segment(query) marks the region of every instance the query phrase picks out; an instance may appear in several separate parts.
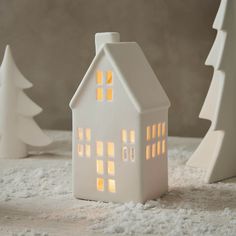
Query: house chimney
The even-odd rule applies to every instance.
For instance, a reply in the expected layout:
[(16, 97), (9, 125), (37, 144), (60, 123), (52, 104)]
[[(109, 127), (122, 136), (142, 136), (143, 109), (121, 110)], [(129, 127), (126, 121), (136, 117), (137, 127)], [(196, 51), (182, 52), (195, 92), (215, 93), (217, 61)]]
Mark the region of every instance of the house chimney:
[(110, 43), (120, 42), (120, 34), (116, 32), (105, 32), (103, 33), (96, 33), (95, 36), (95, 42), (96, 54), (98, 53), (100, 49), (105, 45), (103, 44)]

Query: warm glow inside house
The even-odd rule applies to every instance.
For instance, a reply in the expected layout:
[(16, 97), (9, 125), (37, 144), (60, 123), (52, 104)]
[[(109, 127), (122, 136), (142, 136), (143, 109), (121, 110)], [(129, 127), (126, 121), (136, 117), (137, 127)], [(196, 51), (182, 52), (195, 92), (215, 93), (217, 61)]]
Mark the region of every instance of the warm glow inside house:
[(169, 100), (138, 44), (134, 42), (120, 42), (120, 37), (118, 33), (99, 33), (95, 35), (96, 55), (70, 103), (73, 114), (73, 193), (76, 198), (104, 201), (123, 202), (133, 201), (138, 202), (144, 202), (148, 200), (157, 198), (168, 190), (167, 149), (168, 125), (168, 111), (170, 104)]

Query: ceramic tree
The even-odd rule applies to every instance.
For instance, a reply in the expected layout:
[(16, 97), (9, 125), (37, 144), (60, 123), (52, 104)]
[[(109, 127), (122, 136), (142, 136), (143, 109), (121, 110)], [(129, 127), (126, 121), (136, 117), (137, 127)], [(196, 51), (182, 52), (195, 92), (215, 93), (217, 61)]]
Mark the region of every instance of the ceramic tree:
[(31, 87), (33, 85), (26, 80), (17, 67), (12, 56), (11, 51), (9, 46), (7, 46), (2, 64), (0, 68), (0, 158), (21, 158), (27, 156), (27, 145), (36, 146), (41, 146), (48, 145), (51, 141), (42, 131), (34, 120), (33, 117), (41, 112), (43, 110), (25, 95), (23, 90)]
[(168, 98), (151, 67), (137, 43), (121, 42), (119, 33), (99, 33), (95, 35), (96, 53), (95, 57), (70, 103), (73, 115), (73, 192), (75, 197), (79, 198), (103, 201), (125, 202), (129, 201), (142, 202), (159, 197), (168, 190), (167, 151), (168, 109), (170, 105)]
[(206, 170), (205, 182), (211, 183), (235, 176), (236, 176), (236, 162), (235, 147), (236, 127), (235, 123), (236, 119), (236, 68), (235, 64), (236, 58), (236, 2), (231, 0), (222, 0), (214, 23), (213, 28), (217, 30), (217, 35), (214, 44), (206, 61), (206, 65), (214, 66), (214, 72), (212, 81), (204, 104), (200, 114), (200, 118), (207, 119), (212, 122), (210, 129), (196, 151), (190, 159), (187, 164), (194, 167), (199, 167)]

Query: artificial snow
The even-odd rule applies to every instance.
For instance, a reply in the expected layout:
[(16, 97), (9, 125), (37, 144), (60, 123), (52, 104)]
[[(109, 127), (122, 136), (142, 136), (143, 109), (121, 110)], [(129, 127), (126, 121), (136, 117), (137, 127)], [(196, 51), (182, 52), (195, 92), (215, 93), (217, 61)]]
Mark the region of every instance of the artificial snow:
[(137, 204), (130, 202), (124, 204), (89, 201), (74, 199), (72, 193), (71, 152), (71, 132), (48, 132), (54, 138), (55, 142), (44, 151), (33, 149), (29, 158), (20, 160), (0, 160), (0, 235), (30, 236), (35, 235), (41, 236), (62, 235), (92, 235), (96, 234), (103, 235), (201, 235), (236, 235), (236, 179), (210, 185), (203, 182), (204, 171), (184, 166), (186, 162), (199, 143), (198, 139), (169, 138), (169, 192), (159, 199), (149, 201), (145, 204)]

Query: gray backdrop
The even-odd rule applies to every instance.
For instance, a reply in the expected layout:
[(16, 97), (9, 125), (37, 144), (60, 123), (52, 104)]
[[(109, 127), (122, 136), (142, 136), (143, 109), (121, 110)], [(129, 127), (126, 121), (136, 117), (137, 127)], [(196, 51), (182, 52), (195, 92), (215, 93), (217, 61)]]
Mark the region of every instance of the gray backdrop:
[(71, 129), (71, 113), (68, 104), (88, 67), (94, 55), (94, 32), (113, 31), (120, 32), (122, 41), (137, 41), (143, 49), (154, 70), (158, 76), (172, 103), (169, 118), (170, 135), (191, 136), (202, 136), (209, 126), (209, 122), (198, 119), (198, 115), (209, 87), (212, 76), (213, 68), (203, 66), (204, 62), (212, 45), (216, 32), (211, 28), (220, 0), (0, 0), (0, 56), (3, 57), (5, 45), (10, 44), (14, 54), (17, 65), (25, 76), (33, 83), (34, 87), (26, 92), (31, 98), (41, 106), (45, 111), (35, 118), (43, 128), (58, 129)]

